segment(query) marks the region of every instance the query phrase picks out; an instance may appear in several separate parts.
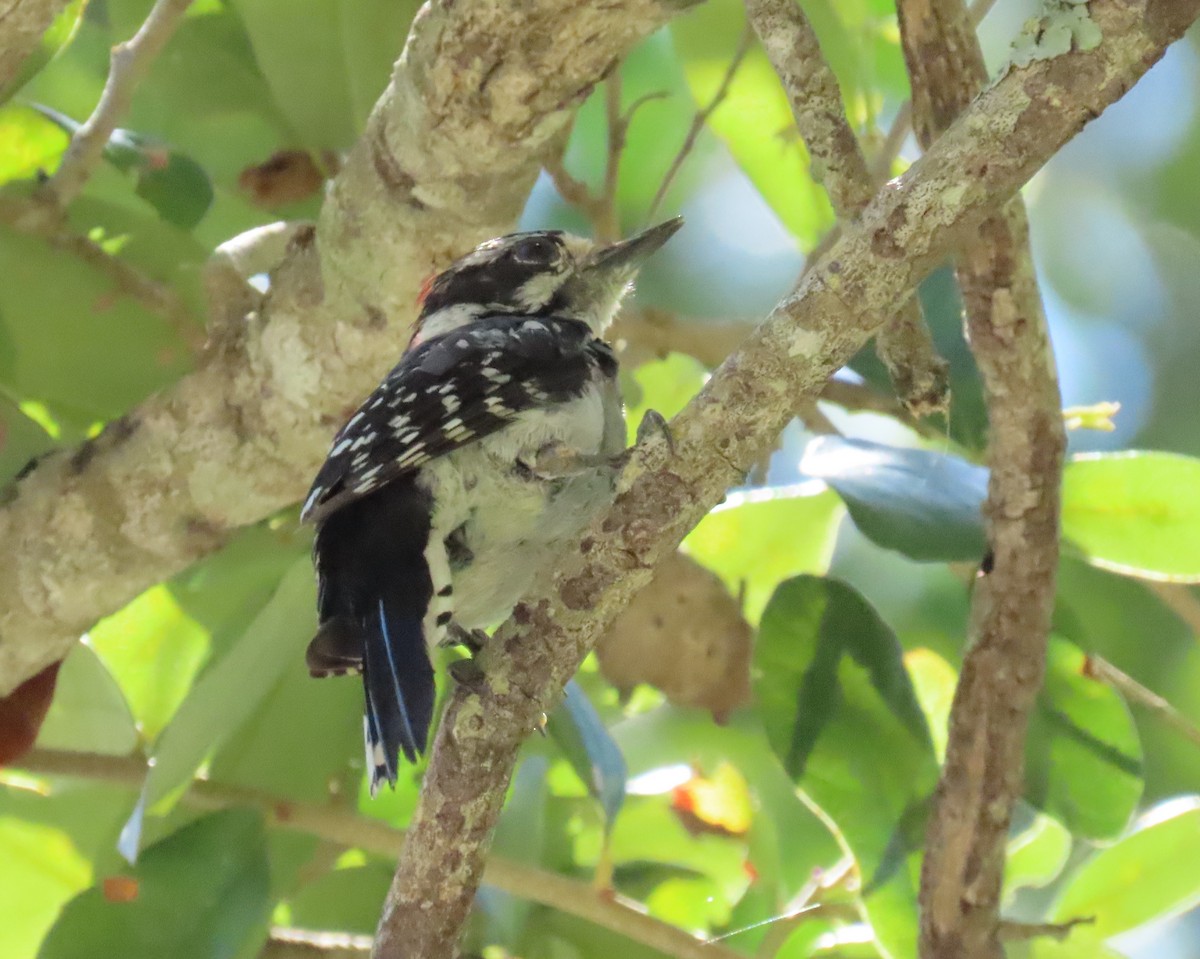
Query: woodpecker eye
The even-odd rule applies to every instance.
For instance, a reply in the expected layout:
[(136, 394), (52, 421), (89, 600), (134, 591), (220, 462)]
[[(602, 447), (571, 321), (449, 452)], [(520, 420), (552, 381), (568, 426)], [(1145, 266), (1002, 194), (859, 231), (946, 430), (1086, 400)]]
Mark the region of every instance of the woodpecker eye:
[(512, 248), (511, 255), (516, 262), (532, 264), (549, 264), (555, 260), (558, 252), (557, 247), (550, 239), (540, 236), (525, 238)]

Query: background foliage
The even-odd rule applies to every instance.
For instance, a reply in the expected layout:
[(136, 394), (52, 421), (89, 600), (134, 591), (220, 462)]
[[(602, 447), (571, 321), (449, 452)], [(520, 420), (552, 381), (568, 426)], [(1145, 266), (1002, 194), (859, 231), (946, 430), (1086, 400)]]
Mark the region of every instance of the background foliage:
[[(950, 274), (941, 271), (920, 290), (940, 347), (953, 366), (954, 413), (919, 433), (894, 416), (825, 409), (844, 435), (814, 438), (799, 421), (784, 433), (778, 451), (684, 545), (738, 602), (750, 629), (728, 628), (726, 690), (749, 674), (754, 703), (732, 710), (716, 692), (671, 699), (645, 684), (619, 695), (590, 660), (545, 737), (529, 741), (495, 845), (498, 855), (616, 889), (660, 918), (754, 956), (913, 956), (920, 845), (962, 646), (971, 579), (982, 554), (983, 412)], [(1200, 420), (1194, 414), (1200, 220), (1200, 59), (1185, 40), (1125, 99), (1061, 153), (1025, 191), (1067, 406), (1120, 402), (1111, 424), (1095, 410), (1077, 418), (1112, 431), (1076, 429), (1065, 479), (1064, 550), (1048, 676), (1028, 742), (1027, 803), (1012, 835), (1006, 885), (1009, 915), (1029, 922), (1096, 917), (1065, 941), (1012, 947), (1036, 957), (1192, 956), (1184, 913), (1200, 900), (1200, 750), (1176, 728), (1095, 676), (1099, 656), (1193, 718), (1200, 714), (1200, 512)], [(98, 624), (63, 664), (38, 749), (155, 758), (145, 781), (0, 771), (0, 956), (250, 956), (262, 950), (270, 924), (371, 934), (390, 875), (389, 859), (285, 827), (290, 803), (310, 802), (403, 828), (416, 801), (419, 767), (374, 801), (365, 794), (357, 684), (309, 680), (301, 652), (314, 627), (309, 534), (290, 511), (241, 534), (227, 547)], [(200, 266), (216, 244), (256, 224), (315, 215), (323, 175), (355, 138), (401, 47), (415, 3), (390, 0), (198, 0), (141, 87), (103, 165), (71, 210), (73, 228), (169, 287), (200, 317)], [(756, 319), (788, 288), (832, 220), (767, 59), (752, 46), (667, 196), (663, 212), (684, 211), (689, 226), (647, 271), (638, 299), (687, 323)], [(0, 482), (45, 450), (78, 442), (190, 368), (187, 337), (84, 260), (2, 225), (0, 232)], [(743, 17), (733, 0), (712, 0), (636, 49), (620, 70), (622, 103), (662, 93), (638, 107), (622, 159), (616, 210), (626, 230), (640, 226), (697, 109), (712, 100), (738, 47)], [(0, 109), (0, 190), (21, 196), (54, 164), (102, 89), (110, 46), (134, 33), (148, 0), (95, 0), (71, 6)], [(891, 0), (805, 0), (870, 154), (908, 94)], [(656, 955), (576, 918), (486, 887), (470, 938), (488, 956), (571, 957)], [(678, 353), (625, 368), (632, 423), (645, 407), (674, 413), (705, 379), (698, 360)], [(564, 165), (595, 188), (603, 181), (607, 130), (603, 89), (580, 111)], [(660, 582), (656, 656), (687, 673), (696, 613)], [(588, 219), (540, 181), (524, 222), (588, 230)], [(1031, 4), (1001, 0), (981, 28), (993, 68)], [(194, 777), (253, 792), (238, 808), (209, 812), (188, 789)], [(865, 354), (845, 376), (886, 389), (877, 361)], [(754, 632), (752, 661), (733, 655)]]

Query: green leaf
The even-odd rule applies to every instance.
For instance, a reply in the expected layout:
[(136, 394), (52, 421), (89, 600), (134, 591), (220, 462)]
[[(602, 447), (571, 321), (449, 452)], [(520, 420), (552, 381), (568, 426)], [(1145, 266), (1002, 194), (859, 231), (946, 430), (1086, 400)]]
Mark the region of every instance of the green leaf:
[(127, 699), (143, 735), (151, 742), (157, 737), (186, 696), (196, 675), (209, 652), (209, 634), (180, 608), (164, 584), (149, 589), (118, 612), (100, 621), (88, 635), (99, 656), (112, 671)]
[(213, 187), (205, 170), (192, 158), (173, 150), (164, 150), (160, 155), (146, 162), (138, 169), (135, 192), (154, 207), (165, 221), (189, 231), (202, 220), (212, 203), (214, 195)]
[(264, 940), (270, 908), (265, 838), (260, 814), (244, 810), (227, 810), (202, 818), (147, 849), (130, 877), (136, 884), (135, 900), (110, 902), (100, 888), (91, 888), (68, 904), (42, 946), (39, 959), (92, 959), (100, 943), (105, 953), (129, 959), (234, 959), (245, 955)]
[(863, 876), (865, 909), (879, 943), (894, 956), (915, 956), (918, 862), (927, 800), (936, 784), (937, 766), (928, 728), (894, 634), (860, 594), (842, 582), (803, 576), (781, 583), (763, 615), (755, 654), (757, 699), (769, 742), (788, 773), (833, 822), (856, 859)]
[(934, 651), (923, 647), (904, 652), (904, 665), (910, 676), (917, 697), (925, 716), (939, 762), (944, 758), (948, 737), (949, 716), (957, 682), (957, 674), (952, 665)]
[(0, 379), (14, 397), (39, 400), (56, 413), (69, 413), (74, 425), (85, 428), (96, 421), (116, 418), (156, 389), (166, 386), (183, 370), (184, 350), (165, 320), (119, 292), (113, 281), (80, 259), (69, 256), (36, 239), (0, 227), (0, 275), (24, 277), (21, 283), (0, 284), (0, 322), (5, 330), (0, 342)]
[(64, 661), (59, 671), (52, 703), (40, 730), (37, 742), (42, 747), (125, 756), (137, 747), (139, 739), (130, 710), (120, 688), (102, 662), (88, 645), (81, 643), (76, 645)]
[(590, 700), (576, 681), (572, 680), (566, 685), (564, 701), (547, 722), (550, 733), (593, 797), (599, 801), (605, 817), (606, 829), (611, 829), (625, 799), (626, 767), (622, 754)]
[(1069, 832), (1061, 823), (1049, 816), (1036, 814), (1031, 825), (1008, 843), (1005, 865), (1003, 898), (1009, 902), (1019, 889), (1031, 887), (1038, 888), (1044, 887), (1057, 878), (1066, 864), (1072, 848), (1072, 838)]
[(1026, 796), (1032, 803), (1061, 821), (1074, 835), (1097, 839), (1111, 838), (1123, 831), (1141, 796), (1143, 786), (1142, 753), (1135, 726), (1123, 699), (1107, 685), (1086, 676), (1084, 652), (1072, 644), (1052, 635), (1048, 650), (1046, 680), (1031, 718), (1027, 742)]
[(0, 142), (5, 145), (0, 154), (0, 184), (13, 180), (32, 179), (41, 171), (52, 172), (69, 142), (68, 134), (33, 108), (17, 104), (9, 104), (0, 109)]
[(1063, 487), (1063, 536), (1081, 549), (1092, 564), (1120, 573), (1179, 582), (1200, 582), (1200, 459), (1167, 453), (1126, 452), (1107, 454), (1090, 454), (1074, 457), (1065, 467)]
[[(822, 233), (833, 224), (833, 215), (825, 194), (810, 174), (810, 160), (796, 130), (788, 100), (777, 75), (757, 43), (750, 49), (729, 86), (727, 95), (708, 118), (708, 126), (723, 140), (741, 167), (786, 227), (808, 248), (813, 247)], [(671, 32), (695, 101), (703, 108), (710, 104), (721, 85), (740, 40), (744, 24), (743, 6), (735, 0), (711, 0), (671, 23)]]
[(55, 921), (62, 906), (91, 883), (91, 868), (64, 831), (53, 827), (6, 816), (0, 819), (0, 861), (5, 865), (0, 871), (0, 900), (3, 904), (3, 936), (0, 940), (0, 955), (5, 959), (21, 959), (34, 955), (46, 931)]
[(829, 567), (843, 513), (836, 494), (814, 490), (804, 490), (804, 495), (778, 495), (773, 498), (770, 490), (730, 493), (723, 505), (706, 516), (683, 541), (684, 551), (721, 577), (734, 595), (741, 597), (745, 615), (751, 623), (756, 622), (777, 584), (783, 579), (801, 573), (823, 574)]
[(867, 441), (824, 435), (809, 442), (799, 467), (804, 474), (824, 481), (840, 493), (860, 531), (877, 544), (920, 561), (979, 561), (987, 549), (981, 507), (987, 494), (987, 470), (956, 457), (917, 449), (891, 447)]
[(1200, 903), (1200, 801), (1195, 796), (1174, 800), (1151, 815), (1148, 822), (1108, 848), (1101, 849), (1077, 871), (1063, 890), (1050, 913), (1050, 921), (1060, 922), (1083, 916), (1096, 917), (1092, 929), (1098, 937), (1105, 938), (1133, 929), (1148, 922), (1184, 912)]
[(364, 0), (349, 6), (328, 0), (236, 0), (231, 4), (243, 21), (258, 64), (279, 105), (306, 147), (317, 149), (348, 147), (361, 130), (369, 111), (385, 87), (392, 66), (403, 46), (407, 26), (418, 5), (410, 0)]
[[(15, 403), (5, 396), (0, 396), (0, 502), (4, 501), (7, 485), (31, 460), (52, 450), (56, 444), (44, 427), (31, 418)], [(3, 345), (4, 329), (0, 324), (0, 359), (5, 351)]]
[(291, 913), (290, 922), (300, 929), (335, 929), (353, 934), (373, 935), (378, 924), (381, 905), (391, 882), (394, 865), (380, 862), (371, 862), (357, 868), (339, 868), (304, 885), (290, 901)]
[(155, 763), (147, 779), (143, 796), (146, 807), (151, 809), (175, 789), (190, 781), (203, 760), (228, 736), (242, 725), (277, 685), (288, 664), (302, 657), (303, 644), (315, 629), (313, 573), (308, 557), (295, 562), (270, 600), (229, 653), (205, 672), (157, 741), (154, 756)]

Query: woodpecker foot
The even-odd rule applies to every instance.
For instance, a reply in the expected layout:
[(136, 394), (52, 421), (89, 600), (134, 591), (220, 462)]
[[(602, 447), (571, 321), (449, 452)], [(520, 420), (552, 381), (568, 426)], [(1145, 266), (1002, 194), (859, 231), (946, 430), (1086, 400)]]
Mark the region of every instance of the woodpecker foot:
[(636, 446), (648, 445), (660, 439), (665, 443), (671, 456), (675, 456), (675, 449), (674, 438), (669, 423), (658, 411), (649, 408), (643, 415), (636, 432)]
[(451, 663), (448, 668), (448, 673), (456, 683), (470, 690), (478, 689), (483, 683), (485, 674), (479, 665), (472, 659), (461, 659)]
[(443, 647), (462, 646), (469, 650), (473, 656), (479, 653), (487, 643), (488, 635), (483, 629), (468, 630), (451, 620), (446, 629), (446, 635), (439, 645)]
[(531, 462), (518, 459), (514, 466), (514, 471), (524, 479), (546, 481), (570, 478), (600, 468), (620, 468), (620, 458), (586, 453), (560, 443), (550, 443), (538, 450)]

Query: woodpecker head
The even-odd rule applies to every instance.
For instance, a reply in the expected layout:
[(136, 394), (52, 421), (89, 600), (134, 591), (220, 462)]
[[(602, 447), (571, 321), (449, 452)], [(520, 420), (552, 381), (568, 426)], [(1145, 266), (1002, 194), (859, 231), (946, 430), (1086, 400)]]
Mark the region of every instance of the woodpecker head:
[(558, 231), (541, 231), (512, 234), (486, 241), (432, 280), (424, 294), (414, 342), (448, 332), (484, 315), (509, 314), (558, 317), (583, 321), (599, 336), (609, 324), (642, 264), (680, 228), (683, 219), (676, 217), (617, 243), (602, 244)]

